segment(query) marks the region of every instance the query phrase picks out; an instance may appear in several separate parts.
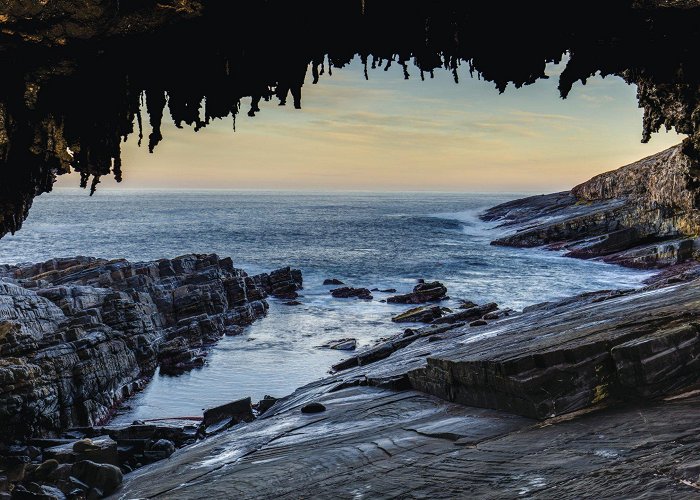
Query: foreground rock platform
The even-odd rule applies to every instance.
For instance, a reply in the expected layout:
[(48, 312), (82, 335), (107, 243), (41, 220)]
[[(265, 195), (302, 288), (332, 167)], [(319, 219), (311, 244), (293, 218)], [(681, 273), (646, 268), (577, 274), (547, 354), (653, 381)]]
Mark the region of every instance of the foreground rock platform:
[[(255, 422), (239, 426), (208, 441), (180, 450), (168, 460), (126, 476), (124, 487), (113, 498), (171, 498), (220, 497), (255, 498), (277, 496), (402, 498), (475, 496), (493, 498), (529, 497), (550, 498), (591, 496), (624, 497), (644, 495), (687, 496), (699, 493), (700, 420), (696, 411), (700, 402), (700, 327), (700, 280), (668, 286), (653, 286), (637, 291), (606, 291), (590, 293), (553, 303), (543, 303), (475, 329), (463, 323), (428, 326), (401, 334), (370, 350), (352, 357), (334, 375), (304, 387), (279, 401)], [(303, 415), (301, 407), (319, 402), (326, 411)]]
[[(498, 498), (529, 497), (546, 498), (650, 496), (660, 495), (686, 497), (697, 493), (700, 422), (696, 415), (700, 397), (639, 407), (611, 409), (581, 416), (570, 421), (541, 423), (500, 412), (459, 406), (414, 391), (398, 392), (360, 386), (323, 394), (324, 386), (297, 394), (272, 410), (274, 414), (176, 453), (168, 460), (127, 475), (124, 487), (111, 498), (299, 498), (448, 498), (469, 497)], [(302, 415), (299, 407), (312, 396), (328, 408), (323, 414)]]

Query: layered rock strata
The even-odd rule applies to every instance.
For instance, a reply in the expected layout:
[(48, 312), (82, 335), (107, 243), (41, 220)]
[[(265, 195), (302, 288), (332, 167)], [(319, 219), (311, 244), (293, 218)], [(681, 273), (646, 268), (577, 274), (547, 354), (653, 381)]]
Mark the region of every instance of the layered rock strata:
[(566, 250), (568, 256), (583, 258), (600, 258), (609, 262), (637, 268), (660, 268), (677, 264), (700, 256), (700, 212), (697, 206), (700, 199), (700, 174), (695, 163), (684, 154), (680, 146), (676, 146), (613, 171), (599, 175), (567, 192), (531, 197), (506, 203), (486, 211), (482, 218), (488, 221), (496, 221), (509, 233), (492, 242), (497, 245), (528, 247), (546, 246), (551, 249)]
[[(544, 303), (475, 330), (462, 325), (434, 325), (412, 332), (402, 346), (395, 338), (387, 356), (371, 359), (297, 390), (251, 424), (225, 432), (196, 447), (184, 449), (169, 460), (129, 474), (114, 498), (233, 496), (245, 498), (307, 494), (311, 496), (444, 497), (485, 496), (492, 498), (531, 496), (542, 498), (665, 496), (691, 497), (700, 487), (697, 417), (700, 346), (700, 281), (690, 282), (638, 291), (596, 292), (554, 303)], [(310, 404), (325, 408), (321, 413), (303, 413)], [(514, 412), (546, 420), (542, 423)]]
[(41, 264), (0, 266), (0, 439), (4, 441), (29, 435), (50, 434), (69, 427), (97, 424), (107, 418), (115, 405), (141, 387), (159, 364), (164, 371), (177, 372), (200, 364), (206, 348), (226, 333), (239, 333), (241, 328), (264, 315), (268, 308), (266, 294), (282, 287), (289, 290), (301, 287), (300, 273), (287, 268), (271, 274), (253, 277), (234, 267), (230, 259), (213, 255), (192, 255), (143, 263), (89, 258), (55, 259)]

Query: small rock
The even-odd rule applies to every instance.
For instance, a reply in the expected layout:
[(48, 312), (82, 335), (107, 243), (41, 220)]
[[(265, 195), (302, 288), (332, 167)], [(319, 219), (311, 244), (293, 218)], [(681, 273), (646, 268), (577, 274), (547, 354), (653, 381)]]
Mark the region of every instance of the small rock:
[(67, 493), (67, 499), (72, 500), (85, 500), (86, 498), (85, 491), (78, 488), (76, 488)]
[(351, 298), (356, 297), (365, 300), (372, 300), (373, 298), (370, 291), (366, 288), (341, 287), (343, 288), (332, 289), (330, 292), (334, 298)]
[(357, 341), (353, 338), (347, 338), (331, 341), (319, 347), (338, 350), (355, 350), (357, 346)]
[(63, 492), (59, 489), (53, 486), (47, 485), (41, 485), (38, 492), (38, 497), (44, 500), (64, 500), (66, 497)]
[(499, 319), (499, 314), (495, 312), (485, 314), (482, 318), (484, 320), (495, 320)]
[(50, 459), (45, 461), (34, 470), (31, 475), (32, 480), (41, 482), (47, 479), (60, 465), (58, 461), (54, 459)]
[(345, 285), (343, 284), (345, 283), (340, 280), (333, 278), (331, 279), (326, 279), (323, 281), (323, 285), (325, 286), (330, 285)]
[(123, 478), (123, 474), (119, 468), (110, 464), (98, 464), (89, 460), (85, 460), (74, 464), (71, 471), (71, 475), (83, 483), (93, 488), (99, 489), (104, 495), (108, 495), (115, 491), (121, 485)]
[(317, 402), (313, 402), (306, 405), (301, 408), (301, 412), (307, 414), (319, 413), (325, 411), (326, 407), (322, 404)]
[(296, 300), (293, 300), (285, 302), (282, 304), (289, 306), (297, 306), (302, 304), (302, 303)]
[(229, 425), (233, 425), (243, 421), (251, 421), (255, 418), (252, 412), (251, 398), (249, 397), (209, 409), (204, 412), (202, 425), (206, 428), (225, 421)]
[(259, 414), (262, 414), (269, 410), (277, 401), (278, 399), (268, 395), (265, 395), (263, 399), (259, 401), (256, 405), (254, 405), (257, 410)]
[(467, 300), (461, 300), (460, 302), (459, 309), (470, 309), (474, 307), (477, 307), (477, 304), (471, 301)]
[(406, 294), (389, 297), (386, 302), (392, 303), (413, 304), (419, 304), (428, 302), (444, 300), (446, 299), (447, 289), (442, 283), (436, 281), (429, 283), (421, 282), (413, 288), (413, 292)]
[(412, 329), (408, 328), (409, 329), (404, 330), (403, 334), (403, 338), (406, 338), (412, 336), (416, 334), (416, 331)]
[(431, 324), (453, 324), (459, 322), (463, 322), (479, 320), (481, 318), (485, 315), (498, 309), (497, 303), (489, 303), (484, 305), (465, 309), (461, 309), (457, 312), (443, 316), (443, 317), (433, 320)]
[(483, 320), (477, 320), (470, 323), (469, 322), (470, 327), (474, 327), (487, 325), (487, 322)]
[(30, 460), (28, 456), (10, 456), (8, 457), (0, 457), (0, 466), (3, 470), (3, 475), (11, 482), (23, 481), (25, 474), (27, 465)]
[(410, 322), (421, 322), (428, 323), (443, 316), (443, 309), (439, 306), (420, 306), (408, 310), (396, 316), (391, 318), (392, 321), (397, 323)]
[(174, 453), (176, 449), (175, 445), (172, 441), (165, 439), (160, 439), (151, 446), (150, 451), (154, 451), (162, 453), (168, 457)]

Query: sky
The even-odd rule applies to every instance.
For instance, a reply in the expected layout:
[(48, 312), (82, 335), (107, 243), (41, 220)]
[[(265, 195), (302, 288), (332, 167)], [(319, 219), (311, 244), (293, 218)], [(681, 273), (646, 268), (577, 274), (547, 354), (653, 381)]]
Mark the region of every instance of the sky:
[[(500, 96), (493, 84), (471, 77), (464, 66), (457, 85), (448, 71), (436, 71), (434, 80), (421, 81), (418, 70), (413, 67), (410, 80), (404, 80), (401, 66), (395, 65), (388, 71), (370, 69), (369, 82), (364, 79), (363, 69), (357, 58), (351, 65), (323, 76), (317, 86), (310, 83), (310, 71), (302, 91), (302, 110), (295, 110), (291, 104), (280, 108), (275, 101), (261, 103), (262, 111), (252, 118), (246, 115), (251, 100), (244, 100), (234, 133), (232, 119), (218, 120), (196, 133), (190, 128), (176, 129), (165, 112), (162, 141), (152, 155), (131, 136), (122, 148), (124, 179), (119, 188), (419, 191), (486, 192), (548, 192), (567, 189), (599, 173), (613, 169), (665, 149), (683, 140), (676, 132), (655, 134), (649, 144), (641, 144), (642, 112), (637, 106), (636, 89), (616, 77), (592, 77), (585, 86), (577, 83), (567, 99), (560, 99), (557, 90), (558, 76), (564, 64), (547, 66), (550, 78), (519, 89), (510, 86)], [(61, 177), (56, 187), (76, 187), (79, 181), (75, 174)], [(117, 186), (113, 180), (103, 179), (98, 190)]]

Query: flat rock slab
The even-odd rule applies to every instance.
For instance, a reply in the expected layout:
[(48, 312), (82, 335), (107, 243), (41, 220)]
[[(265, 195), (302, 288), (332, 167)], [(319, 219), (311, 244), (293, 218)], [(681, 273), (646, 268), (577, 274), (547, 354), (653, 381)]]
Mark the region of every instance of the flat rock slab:
[(477, 337), (463, 337), (445, 349), (427, 356), (427, 364), (408, 372), (411, 387), (462, 404), (500, 409), (536, 418), (546, 418), (582, 409), (594, 404), (619, 399), (658, 397), (697, 383), (700, 379), (700, 289), (698, 281), (657, 290), (645, 291), (610, 297), (590, 295), (578, 301), (568, 301), (499, 322), (496, 329), (485, 329), (486, 335)]
[[(591, 496), (620, 497), (645, 494), (683, 497), (698, 493), (684, 478), (700, 452), (700, 420), (697, 415), (698, 397), (640, 407), (602, 410), (567, 421), (542, 423), (500, 412), (459, 406), (412, 391), (394, 392), (366, 387), (349, 388), (319, 396), (320, 387), (294, 395), (277, 414), (234, 429), (202, 443), (176, 452), (168, 462), (161, 462), (127, 475), (123, 487), (112, 498), (309, 498), (447, 498), (466, 497), (511, 498), (521, 496), (552, 498)], [(312, 396), (328, 407), (323, 414), (303, 415), (298, 408)]]

